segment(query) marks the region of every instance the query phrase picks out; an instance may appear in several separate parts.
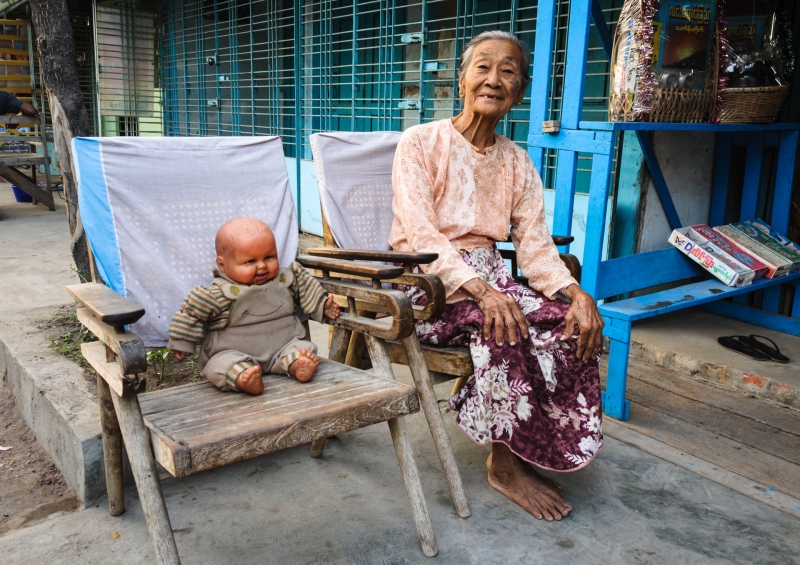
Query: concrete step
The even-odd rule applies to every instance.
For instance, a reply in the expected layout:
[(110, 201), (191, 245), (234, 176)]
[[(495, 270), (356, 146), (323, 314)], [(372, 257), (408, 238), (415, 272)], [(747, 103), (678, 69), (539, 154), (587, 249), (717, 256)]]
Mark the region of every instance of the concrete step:
[[(789, 406), (800, 407), (800, 338), (748, 324), (699, 310), (690, 309), (644, 321), (634, 325), (631, 338), (631, 359), (638, 359), (673, 371), (677, 374), (697, 377), (725, 386), (742, 390)], [(758, 361), (723, 348), (717, 341), (719, 336), (761, 334), (775, 341), (783, 353), (791, 359), (790, 363), (782, 364), (769, 361)]]

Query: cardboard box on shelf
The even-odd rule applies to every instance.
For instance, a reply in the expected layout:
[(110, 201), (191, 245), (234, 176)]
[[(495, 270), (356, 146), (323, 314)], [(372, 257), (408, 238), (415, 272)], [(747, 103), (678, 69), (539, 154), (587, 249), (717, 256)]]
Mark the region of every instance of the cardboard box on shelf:
[(691, 228), (674, 229), (669, 239), (670, 243), (717, 278), (729, 286), (738, 287), (752, 283), (755, 275), (754, 271), (726, 254), (723, 250), (713, 244)]
[(716, 232), (709, 225), (701, 224), (690, 227), (701, 236), (718, 247), (728, 255), (754, 271), (754, 281), (767, 275), (770, 269), (754, 254), (749, 252), (733, 242), (724, 238), (724, 237)]
[(773, 238), (786, 247), (795, 253), (800, 254), (800, 246), (790, 240), (785, 236), (772, 228), (769, 224), (759, 219), (753, 220), (746, 220), (742, 223), (753, 227), (759, 230)]
[(715, 232), (757, 256), (761, 262), (768, 266), (769, 270), (766, 276), (771, 279), (790, 274), (792, 267), (792, 263), (774, 253), (769, 249), (730, 226), (726, 225), (713, 228)]

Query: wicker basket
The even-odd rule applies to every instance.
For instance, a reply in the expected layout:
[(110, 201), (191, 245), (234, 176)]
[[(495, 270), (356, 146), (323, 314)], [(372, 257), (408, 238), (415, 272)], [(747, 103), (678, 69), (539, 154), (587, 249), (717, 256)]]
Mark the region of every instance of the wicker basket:
[(728, 88), (720, 90), (722, 101), (722, 108), (718, 117), (722, 123), (772, 123), (789, 92), (790, 86), (784, 86), (756, 87)]
[[(641, 0), (625, 0), (616, 29), (611, 57), (611, 80), (612, 86), (609, 98), (609, 121), (638, 121), (694, 123), (707, 123), (713, 120), (716, 110), (717, 90), (719, 66), (719, 50), (717, 41), (711, 41), (707, 67), (705, 88), (701, 90), (666, 88), (653, 84), (652, 95), (647, 104), (647, 111), (636, 110), (637, 93), (615, 91), (613, 86), (621, 78), (616, 76), (618, 56), (627, 29), (622, 22), (643, 22), (645, 17)], [(717, 35), (715, 23), (715, 36)]]

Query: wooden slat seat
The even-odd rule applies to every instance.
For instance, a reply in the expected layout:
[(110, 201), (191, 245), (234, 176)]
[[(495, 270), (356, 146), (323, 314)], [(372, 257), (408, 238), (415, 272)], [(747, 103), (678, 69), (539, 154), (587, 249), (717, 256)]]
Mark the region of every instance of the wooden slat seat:
[(301, 383), (283, 375), (265, 375), (263, 380), (265, 387), (263, 394), (256, 396), (220, 391), (209, 382), (196, 383), (143, 394), (139, 398), (146, 425), (150, 431), (156, 460), (173, 475), (178, 477), (335, 435), (419, 411), (419, 400), (414, 387), (363, 372), (329, 360), (323, 360), (311, 382)]
[[(433, 346), (425, 344), (420, 344), (429, 371), (446, 374), (450, 380), (457, 377), (470, 377), (475, 373), (469, 348), (464, 346), (456, 347)], [(405, 365), (409, 364), (407, 353), (403, 344), (398, 341), (386, 341), (386, 349), (392, 363)]]

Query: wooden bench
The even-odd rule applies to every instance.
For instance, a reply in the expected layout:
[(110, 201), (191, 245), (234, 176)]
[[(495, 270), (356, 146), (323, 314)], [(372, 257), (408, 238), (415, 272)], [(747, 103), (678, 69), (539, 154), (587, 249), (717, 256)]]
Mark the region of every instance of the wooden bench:
[[(329, 360), (322, 360), (313, 380), (303, 384), (283, 376), (264, 375), (265, 391), (259, 396), (222, 392), (208, 382), (190, 384), (143, 394), (145, 382), (137, 376), (147, 368), (144, 342), (124, 327), (139, 320), (146, 310), (101, 284), (88, 283), (66, 287), (68, 292), (83, 306), (77, 311), (80, 322), (100, 340), (82, 345), (84, 357), (97, 372), (105, 469), (110, 513), (115, 516), (124, 512), (122, 446), (124, 442), (159, 563), (179, 564), (180, 561), (155, 465), (156, 461), (176, 478), (305, 443), (312, 443), (312, 456), (321, 456), (322, 448), (313, 446), (329, 437), (380, 422), (388, 422), (424, 555), (433, 557), (438, 552), (403, 416), (420, 410), (419, 397), (414, 387), (395, 382), (383, 345), (384, 340), (406, 339), (413, 331), (413, 313), (408, 299), (398, 291), (381, 289), (381, 280), (394, 278), (403, 272), (401, 267), (356, 265), (329, 259), (313, 259), (314, 263), (346, 274), (372, 277), (372, 287), (330, 279), (320, 280), (328, 292), (347, 297), (351, 305), (356, 299), (370, 301), (385, 316), (376, 320), (356, 315), (355, 308), (344, 309), (339, 319), (330, 322), (334, 327)], [(353, 331), (368, 335), (375, 375), (342, 364)]]
[(787, 283), (796, 283), (800, 278), (800, 272), (775, 279), (759, 279), (750, 285), (737, 288), (727, 286), (702, 269), (676, 249), (670, 248), (603, 262), (600, 295), (613, 296), (658, 285), (681, 281), (686, 284), (650, 294), (603, 304), (599, 309), (606, 322), (603, 332), (610, 342), (606, 391), (602, 395), (604, 414), (619, 419), (628, 420), (630, 412), (630, 404), (625, 395), (631, 332), (633, 322), (692, 307), (696, 307), (795, 335), (800, 335), (800, 319), (793, 318), (724, 301), (726, 299)]
[[(26, 193), (34, 199), (34, 203), (39, 202), (47, 206), (52, 211), (56, 209), (52, 193), (47, 142), (44, 114), (40, 113), (38, 117), (14, 116), (0, 116), (0, 124), (14, 125), (25, 124), (37, 124), (40, 128), (40, 135), (30, 135), (24, 132), (18, 135), (0, 134), (0, 144), (11, 143), (25, 143), (30, 144), (30, 151), (26, 153), (0, 152), (0, 176)], [(36, 176), (36, 169), (39, 165), (43, 165), (45, 174), (45, 186), (41, 187), (37, 185)], [(30, 177), (19, 170), (19, 166), (30, 166)], [(38, 153), (33, 150), (33, 145), (41, 145), (43, 153)]]

